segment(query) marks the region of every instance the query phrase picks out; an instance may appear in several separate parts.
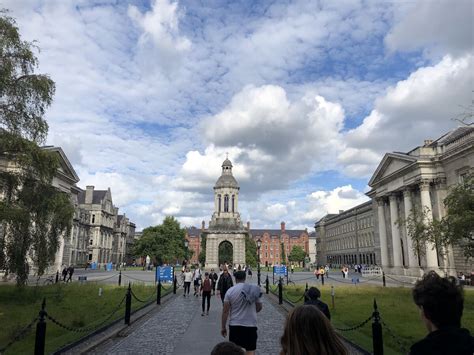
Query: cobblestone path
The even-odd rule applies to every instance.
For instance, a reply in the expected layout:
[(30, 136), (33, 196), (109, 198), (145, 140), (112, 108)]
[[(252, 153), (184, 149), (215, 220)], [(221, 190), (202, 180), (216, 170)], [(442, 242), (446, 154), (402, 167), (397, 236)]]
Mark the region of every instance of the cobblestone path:
[[(201, 299), (192, 296), (184, 298), (180, 295), (163, 306), (163, 308), (152, 317), (146, 321), (125, 338), (117, 339), (109, 344), (106, 350), (100, 349), (101, 353), (110, 354), (130, 354), (134, 353), (142, 355), (146, 354), (175, 355), (191, 354), (202, 355), (209, 354), (214, 346), (218, 343), (225, 340), (220, 334), (220, 320), (222, 308), (220, 297), (213, 296), (211, 302), (211, 308), (209, 316), (201, 316)], [(284, 315), (262, 295), (263, 309), (258, 315), (258, 333), (257, 354), (278, 354), (280, 349), (279, 341), (284, 323)]]

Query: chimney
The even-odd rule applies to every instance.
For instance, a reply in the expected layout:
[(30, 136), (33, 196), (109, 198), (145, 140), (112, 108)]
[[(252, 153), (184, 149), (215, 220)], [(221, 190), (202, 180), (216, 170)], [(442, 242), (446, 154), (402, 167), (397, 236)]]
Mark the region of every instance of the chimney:
[(283, 220), (281, 223), (281, 231), (284, 232), (285, 232), (285, 223)]
[(250, 223), (251, 222), (247, 221), (247, 229), (249, 232), (250, 228)]
[(432, 141), (434, 140), (426, 139), (428, 140), (424, 140), (424, 146), (428, 146), (429, 145), (434, 142)]
[(86, 186), (85, 204), (92, 204), (93, 198), (94, 186)]
[(203, 219), (202, 224), (202, 228), (200, 229), (205, 230), (205, 222)]

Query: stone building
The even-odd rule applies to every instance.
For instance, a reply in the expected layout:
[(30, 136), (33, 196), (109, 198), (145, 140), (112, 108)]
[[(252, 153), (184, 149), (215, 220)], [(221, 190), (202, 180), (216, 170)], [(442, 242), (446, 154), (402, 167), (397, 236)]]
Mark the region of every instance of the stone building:
[(201, 229), (194, 227), (186, 228), (186, 233), (185, 238), (188, 242), (188, 249), (192, 251), (192, 254), (189, 260), (191, 264), (199, 264), (199, 255), (201, 251), (201, 235), (205, 230), (205, 223), (203, 220)]
[(112, 244), (112, 257), (111, 262), (117, 264), (124, 262), (128, 264), (133, 263), (133, 257), (132, 252), (134, 240), (135, 229), (135, 225), (127, 218), (125, 214), (121, 215), (118, 214), (118, 208), (115, 209), (116, 220), (114, 228), (114, 236)]
[(245, 239), (248, 234), (241, 221), (238, 209), (238, 198), (240, 188), (232, 173), (232, 162), (227, 158), (222, 165), (222, 174), (218, 179), (214, 187), (214, 203), (215, 209), (208, 229), (203, 231), (202, 234), (206, 239), (206, 268), (217, 268), (219, 264), (219, 247), (224, 243), (230, 244), (233, 254), (233, 263), (245, 265)]
[(418, 276), (427, 270), (443, 271), (454, 275), (459, 271), (468, 272), (473, 271), (473, 263), (466, 261), (458, 247), (452, 247), (442, 253), (432, 244), (420, 246), (418, 254), (414, 252), (414, 243), (409, 237), (405, 226), (396, 222), (401, 218), (407, 218), (410, 214), (413, 207), (426, 210), (428, 219), (439, 219), (447, 214), (443, 202), (451, 186), (455, 185), (461, 181), (465, 175), (474, 172), (474, 127), (459, 127), (434, 141), (426, 140), (422, 146), (417, 147), (406, 153), (395, 152), (386, 154), (377, 168), (369, 182), (371, 189), (367, 194), (377, 203), (377, 214), (376, 237), (380, 244), (380, 263), (384, 269), (394, 274), (410, 276)]
[(379, 249), (376, 245), (375, 240), (375, 221), (373, 203), (369, 201), (345, 211), (341, 211), (337, 214), (328, 214), (318, 221), (315, 225), (315, 230), (317, 242), (317, 264), (323, 265), (326, 264), (341, 265), (346, 264), (377, 264), (380, 257)]
[(279, 265), (282, 261), (282, 252), (281, 248), (282, 242), (285, 253), (285, 261), (288, 265), (288, 257), (291, 251), (294, 246), (300, 246), (305, 252), (309, 256), (310, 247), (309, 242), (309, 235), (307, 230), (287, 230), (286, 227), (285, 222), (281, 222), (281, 229), (251, 229), (248, 222), (247, 227), (252, 238), (256, 241), (260, 239), (262, 243), (260, 251), (260, 263), (266, 266)]

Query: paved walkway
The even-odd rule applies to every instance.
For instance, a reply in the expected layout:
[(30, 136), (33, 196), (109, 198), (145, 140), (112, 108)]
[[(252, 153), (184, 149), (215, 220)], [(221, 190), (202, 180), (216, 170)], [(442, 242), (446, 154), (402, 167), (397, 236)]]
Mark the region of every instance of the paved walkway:
[[(107, 349), (97, 349), (96, 353), (115, 354), (129, 354), (136, 353), (141, 355), (148, 354), (178, 355), (189, 354), (209, 354), (214, 346), (218, 343), (225, 340), (220, 334), (220, 320), (222, 308), (220, 297), (215, 296), (211, 297), (211, 307), (209, 316), (201, 316), (201, 298), (191, 297), (184, 297), (180, 295), (164, 305), (163, 309), (136, 329), (128, 336), (122, 339), (117, 339), (107, 345)], [(262, 299), (263, 309), (258, 315), (258, 333), (257, 354), (278, 354), (280, 350), (279, 340), (282, 333), (285, 319), (283, 313), (274, 306), (264, 295)]]

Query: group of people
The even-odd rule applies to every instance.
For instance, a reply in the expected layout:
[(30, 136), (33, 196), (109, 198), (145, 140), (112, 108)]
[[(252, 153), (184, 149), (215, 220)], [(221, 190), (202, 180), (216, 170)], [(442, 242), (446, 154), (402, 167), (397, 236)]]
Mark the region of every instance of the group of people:
[[(452, 277), (444, 278), (433, 272), (429, 272), (420, 280), (416, 283), (412, 291), (413, 300), (420, 312), (421, 319), (428, 331), (428, 335), (423, 339), (415, 343), (410, 349), (409, 354), (414, 355), (430, 354), (437, 355), (445, 354), (462, 355), (474, 355), (474, 338), (467, 329), (461, 327), (461, 321), (464, 305), (464, 300), (462, 286)], [(300, 355), (323, 354), (345, 355), (349, 353), (341, 337), (335, 330), (330, 321), (331, 317), (328, 305), (320, 300), (321, 292), (316, 288), (311, 286), (306, 293), (304, 305), (296, 307), (289, 313), (280, 341), (281, 347), (280, 355)], [(223, 299), (223, 304), (221, 334), (225, 337), (229, 334), (229, 341), (222, 342), (216, 345), (210, 355), (253, 355), (256, 349), (257, 335), (257, 313), (262, 310), (260, 287), (253, 285), (245, 284), (245, 272), (239, 271), (234, 274), (235, 280), (235, 285), (228, 289)], [(227, 320), (229, 325), (227, 329)]]
[(62, 274), (61, 272), (63, 282), (72, 282), (72, 278), (74, 273), (74, 268), (71, 264), (69, 267), (63, 266)]

